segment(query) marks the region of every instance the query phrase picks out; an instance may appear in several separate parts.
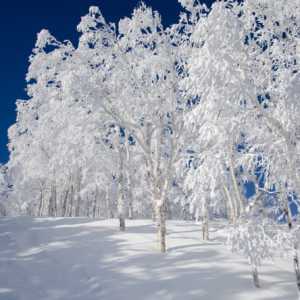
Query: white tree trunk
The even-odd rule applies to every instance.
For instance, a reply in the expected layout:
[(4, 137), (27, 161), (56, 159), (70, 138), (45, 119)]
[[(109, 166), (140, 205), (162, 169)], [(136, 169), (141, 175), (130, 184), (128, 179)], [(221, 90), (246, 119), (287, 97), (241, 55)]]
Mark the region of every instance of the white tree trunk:
[(88, 194), (86, 191), (86, 198), (85, 196), (86, 206), (86, 216), (89, 217), (89, 206), (90, 208), (89, 201)]
[(150, 198), (151, 202), (152, 214), (152, 222), (155, 222), (156, 220), (156, 204), (155, 189), (153, 179), (153, 174), (151, 165), (151, 161), (148, 156), (148, 155), (147, 151), (145, 154), (147, 170), (147, 174), (146, 178), (149, 184)]
[(158, 251), (161, 252), (165, 252), (166, 249), (165, 240), (166, 227), (165, 222), (165, 213), (164, 204), (166, 200), (167, 195), (171, 180), (171, 174), (173, 162), (174, 152), (176, 147), (173, 142), (173, 146), (170, 152), (169, 160), (168, 165), (166, 177), (164, 186), (161, 197), (160, 198), (157, 207), (157, 223), (158, 245)]
[[(165, 244), (165, 218), (163, 205), (164, 203), (164, 199), (166, 196), (166, 191), (164, 191), (161, 198), (158, 203), (156, 198), (157, 194), (156, 187), (155, 178), (153, 170), (151, 166), (150, 155), (147, 153), (146, 155), (148, 171), (150, 182), (150, 194), (151, 200), (153, 207), (154, 212), (155, 210), (155, 216), (157, 224), (158, 246), (158, 251), (161, 252), (165, 252), (166, 249)], [(150, 142), (149, 144), (149, 150), (150, 148)], [(165, 180), (168, 181), (168, 178)], [(169, 175), (169, 179), (170, 181), (170, 177)]]
[(77, 178), (76, 191), (76, 200), (75, 213), (75, 217), (79, 217), (80, 205), (80, 189), (81, 179), (81, 175), (82, 167), (79, 167), (77, 174)]
[(77, 193), (76, 199), (75, 216), (75, 217), (79, 217), (80, 207), (80, 196), (81, 180), (81, 175), (82, 167), (79, 167), (77, 175), (77, 182), (76, 195)]
[(41, 194), (41, 200), (39, 208), (38, 216), (42, 217), (43, 215), (44, 208), (45, 188), (45, 181), (44, 179), (42, 183)]
[(202, 215), (202, 219), (203, 235), (203, 240), (209, 240), (209, 223), (208, 218), (205, 214), (203, 217)]
[(234, 220), (237, 220), (239, 216), (239, 213), (237, 200), (236, 193), (233, 192), (234, 188), (232, 186), (232, 180), (230, 180), (230, 188), (229, 193), (231, 198), (234, 205), (233, 211), (234, 213)]
[(118, 216), (120, 225), (119, 229), (121, 230), (119, 231), (125, 231), (125, 209), (124, 192), (124, 188), (123, 169), (123, 159), (121, 149), (117, 148), (118, 150), (118, 155), (119, 175), (119, 188), (118, 207)]
[(64, 217), (66, 216), (67, 206), (67, 201), (69, 194), (70, 190), (69, 188), (66, 192), (64, 199), (62, 210), (62, 216)]
[[(299, 267), (298, 250), (296, 245), (294, 245), (294, 259), (293, 257), (295, 275), (296, 277), (296, 281), (298, 292), (298, 297), (300, 300), (300, 271)], [(291, 231), (293, 228), (293, 221), (291, 212), (290, 207), (288, 201), (285, 201), (282, 197), (282, 202), (283, 200), (284, 204), (286, 207), (284, 210), (288, 227)]]
[(70, 172), (69, 179), (69, 183), (68, 188), (65, 195), (62, 208), (62, 217), (65, 217), (67, 214), (68, 208), (67, 204), (68, 206), (68, 200), (70, 192), (70, 186), (72, 178), (72, 176)]
[(49, 205), (48, 212), (48, 216), (52, 217), (56, 217), (56, 211), (55, 207), (56, 199), (56, 188), (57, 187), (53, 186), (51, 188), (50, 194)]
[(227, 201), (227, 209), (229, 213), (228, 215), (229, 219), (229, 220), (233, 220), (235, 219), (235, 215), (233, 206), (231, 196), (225, 184), (223, 184), (223, 187), (226, 195), (225, 196), (225, 197)]
[(105, 170), (105, 174), (106, 186), (106, 201), (107, 213), (107, 217), (108, 219), (112, 218), (110, 203), (110, 199), (109, 186), (109, 182), (106, 168)]
[[(155, 216), (157, 224), (158, 246), (158, 251), (161, 252), (165, 252), (166, 248), (165, 245), (165, 233), (166, 231), (165, 226), (165, 218), (163, 205), (164, 203), (164, 198), (166, 198), (167, 191), (163, 191), (161, 199), (159, 199), (158, 204), (156, 198), (157, 194), (156, 187), (155, 178), (153, 170), (151, 166), (150, 156), (147, 152), (146, 154), (147, 166), (150, 183), (150, 195), (153, 208), (154, 213), (155, 211)], [(166, 180), (166, 184), (169, 179), (170, 182), (170, 176)], [(149, 150), (150, 148), (150, 142), (149, 145)], [(153, 213), (152, 215), (152, 220), (153, 218)]]
[[(298, 250), (296, 245), (294, 245), (294, 259), (293, 257), (294, 265), (294, 269), (296, 278), (296, 282), (298, 290), (298, 297), (300, 300), (300, 271), (299, 267)], [(287, 218), (288, 226), (290, 230), (293, 228), (292, 214), (291, 213), (290, 207), (287, 200), (287, 212), (286, 214)]]
[(259, 280), (258, 276), (257, 267), (253, 265), (252, 266), (252, 271), (254, 282), (255, 287), (260, 288), (259, 284)]
[(156, 218), (156, 212), (155, 214), (156, 210), (156, 205), (154, 201), (153, 200), (151, 204), (152, 210), (152, 222), (155, 222)]
[[(181, 130), (176, 137), (175, 130), (174, 135), (175, 137), (172, 144), (171, 150), (169, 154), (169, 158), (166, 173), (165, 181), (161, 196), (158, 200), (158, 204), (156, 208), (157, 225), (158, 243), (158, 252), (165, 252), (166, 248), (165, 241), (166, 226), (165, 225), (165, 213), (164, 206), (167, 196), (171, 180), (171, 174), (174, 161), (175, 152), (177, 147), (178, 140), (181, 135)], [(155, 191), (155, 177), (152, 168), (147, 167), (150, 174), (150, 194), (153, 200), (156, 195), (159, 195)], [(150, 154), (147, 156), (150, 157)], [(182, 125), (183, 128), (183, 122)], [(152, 192), (151, 190), (152, 186)]]
[(236, 193), (237, 198), (239, 202), (242, 213), (245, 214), (245, 210), (244, 203), (243, 203), (241, 195), (238, 184), (234, 170), (233, 161), (232, 163), (232, 159), (229, 155), (229, 161), (230, 171), (234, 185), (234, 186)]
[(72, 217), (73, 203), (73, 198), (74, 190), (73, 185), (72, 183), (70, 190), (70, 194), (69, 209), (69, 217)]
[(55, 169), (54, 171), (54, 216), (57, 217), (57, 189), (56, 180)]
[(202, 217), (203, 235), (203, 240), (209, 240), (209, 215), (207, 203), (208, 202), (206, 198), (205, 199), (203, 203), (202, 210)]
[(57, 216), (57, 212), (56, 195), (56, 184), (55, 169), (53, 172), (53, 181), (50, 192), (49, 206), (48, 211), (48, 216), (55, 217)]
[(96, 189), (94, 201), (93, 212), (93, 218), (97, 217), (96, 216), (97, 208), (97, 204), (98, 190), (98, 186)]
[(159, 132), (159, 136), (158, 139), (155, 139), (155, 152), (156, 172), (157, 190), (157, 199), (160, 199), (161, 197), (161, 172), (160, 168), (161, 158), (161, 150), (162, 138), (163, 132), (162, 133), (163, 128), (162, 125), (161, 128)]
[(158, 251), (163, 253), (166, 251), (165, 236), (166, 231), (165, 224), (165, 218), (163, 206), (157, 206), (157, 225), (158, 243)]
[(300, 275), (299, 264), (298, 255), (296, 247), (295, 246), (294, 253), (294, 268), (295, 272), (296, 280), (298, 291), (298, 297), (300, 300)]
[(237, 213), (239, 213), (237, 201), (235, 196), (233, 197), (232, 197), (234, 204), (234, 210), (235, 216), (234, 220), (237, 220), (239, 216), (239, 214)]
[(128, 138), (127, 131), (125, 131), (125, 140), (127, 156), (127, 175), (128, 189), (129, 207), (129, 219), (132, 219), (133, 217), (133, 209), (132, 204), (133, 200), (132, 187), (131, 179), (130, 164), (130, 153), (129, 142)]
[[(156, 199), (160, 199), (162, 198), (161, 181), (161, 172), (160, 168), (161, 158), (161, 149), (163, 130), (163, 126), (160, 126), (159, 134), (157, 139), (155, 139), (155, 159), (156, 171), (155, 169), (156, 177)], [(161, 210), (165, 221), (166, 204), (165, 206), (166, 198), (162, 205), (162, 206)], [(164, 223), (164, 227), (165, 233), (163, 234), (166, 234), (166, 227)], [(157, 203), (153, 204), (156, 205), (156, 204)]]

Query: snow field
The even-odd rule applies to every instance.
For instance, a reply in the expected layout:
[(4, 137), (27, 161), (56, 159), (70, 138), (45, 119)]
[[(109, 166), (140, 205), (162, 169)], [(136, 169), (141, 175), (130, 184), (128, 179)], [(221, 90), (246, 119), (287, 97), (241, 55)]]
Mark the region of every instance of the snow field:
[(26, 217), (0, 217), (0, 300), (11, 300), (68, 299), (150, 300), (154, 299), (169, 300), (190, 300), (194, 299), (209, 300), (263, 300), (288, 300), (297, 299), (297, 291), (292, 261), (283, 260), (277, 265), (264, 265), (258, 269), (261, 289), (254, 288), (251, 267), (241, 253), (235, 254), (226, 251), (221, 239), (225, 234), (227, 221), (217, 220), (211, 222), (210, 233), (210, 241), (202, 241), (202, 231), (200, 223), (176, 221), (167, 221), (167, 253), (157, 253), (157, 244), (156, 225), (149, 220), (126, 220), (126, 232), (118, 232), (118, 220), (114, 219), (107, 220), (87, 218), (48, 218)]

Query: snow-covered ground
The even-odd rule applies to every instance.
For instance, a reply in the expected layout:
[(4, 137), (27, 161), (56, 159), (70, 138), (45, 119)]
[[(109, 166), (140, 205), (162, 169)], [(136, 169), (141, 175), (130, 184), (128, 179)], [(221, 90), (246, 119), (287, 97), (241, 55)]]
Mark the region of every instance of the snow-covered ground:
[(220, 239), (224, 234), (225, 221), (212, 221), (210, 231), (210, 241), (202, 241), (202, 233), (200, 224), (191, 222), (167, 221), (167, 254), (157, 252), (156, 233), (155, 224), (147, 220), (126, 220), (126, 232), (118, 232), (118, 220), (109, 220), (80, 218), (0, 217), (0, 300), (70, 299), (91, 300), (103, 299), (142, 300), (173, 299), (188, 300), (192, 299), (211, 300), (249, 300), (253, 299), (284, 300), (297, 299), (297, 291), (292, 261), (283, 260), (279, 265), (265, 265), (258, 269), (261, 289), (254, 288), (251, 267), (241, 254), (227, 252)]

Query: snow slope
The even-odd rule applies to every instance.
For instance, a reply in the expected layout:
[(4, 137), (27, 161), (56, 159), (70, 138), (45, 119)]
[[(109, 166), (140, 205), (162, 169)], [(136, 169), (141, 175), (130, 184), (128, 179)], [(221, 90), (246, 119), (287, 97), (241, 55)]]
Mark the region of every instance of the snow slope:
[(207, 242), (202, 241), (201, 225), (193, 222), (167, 221), (167, 254), (156, 252), (156, 231), (155, 224), (147, 220), (126, 220), (126, 232), (118, 232), (118, 220), (110, 220), (79, 218), (0, 217), (0, 300), (73, 299), (94, 300), (98, 299), (147, 300), (157, 299), (204, 300), (256, 300), (297, 299), (297, 291), (292, 262), (283, 260), (279, 265), (265, 265), (258, 269), (260, 279), (261, 289), (254, 288), (251, 267), (241, 254), (228, 253), (219, 238), (224, 235), (224, 225), (227, 221), (217, 220), (211, 223), (210, 234), (211, 240)]

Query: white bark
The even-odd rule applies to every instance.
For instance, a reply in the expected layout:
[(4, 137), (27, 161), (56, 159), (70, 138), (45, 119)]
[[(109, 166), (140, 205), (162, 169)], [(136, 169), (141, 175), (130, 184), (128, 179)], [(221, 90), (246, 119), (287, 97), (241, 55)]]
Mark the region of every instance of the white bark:
[(229, 159), (230, 172), (231, 174), (234, 185), (234, 186), (236, 193), (237, 198), (239, 202), (242, 213), (245, 214), (245, 210), (244, 203), (243, 203), (241, 194), (239, 188), (235, 173), (232, 159), (230, 155), (229, 155), (228, 159)]
[(202, 217), (203, 235), (203, 240), (209, 240), (209, 220), (208, 205), (207, 207), (208, 202), (206, 198), (203, 204), (202, 213)]
[(67, 201), (70, 190), (69, 188), (66, 192), (64, 199), (62, 210), (62, 216), (65, 217), (67, 209)]
[(225, 197), (227, 201), (227, 209), (229, 212), (228, 216), (230, 220), (234, 220), (235, 219), (235, 215), (233, 206), (231, 196), (225, 184), (223, 184), (223, 187), (226, 195)]
[(57, 189), (56, 180), (55, 169), (54, 171), (54, 216), (57, 217)]
[(38, 216), (41, 216), (39, 217), (43, 216), (44, 207), (45, 189), (45, 180), (43, 180), (41, 190), (41, 200), (39, 208)]
[(163, 206), (156, 206), (157, 225), (158, 243), (158, 251), (160, 252), (164, 252), (166, 251), (165, 238), (166, 229), (165, 226), (165, 218), (164, 213)]
[(125, 209), (124, 192), (124, 188), (123, 169), (123, 159), (121, 150), (117, 145), (119, 172), (119, 188), (118, 207), (118, 216), (120, 225), (119, 229), (121, 230), (119, 231), (125, 231)]
[(259, 284), (259, 280), (258, 276), (257, 267), (253, 265), (252, 266), (252, 271), (254, 282), (255, 287), (260, 288)]
[(151, 204), (152, 210), (152, 222), (155, 222), (156, 218), (155, 212), (156, 210), (156, 205), (154, 201), (153, 200)]
[(56, 197), (56, 187), (54, 186), (52, 186), (50, 192), (49, 206), (48, 211), (48, 216), (53, 217), (57, 216), (56, 215), (55, 207)]
[(53, 180), (50, 192), (49, 206), (48, 211), (48, 216), (55, 217), (57, 216), (57, 212), (56, 195), (56, 184), (55, 169), (53, 172)]
[(298, 291), (298, 297), (300, 300), (300, 278), (299, 263), (297, 250), (295, 247), (294, 254), (294, 268), (295, 272), (296, 280)]
[(76, 195), (77, 193), (76, 199), (75, 216), (75, 217), (79, 217), (80, 207), (80, 195), (81, 181), (81, 177), (82, 167), (79, 167), (77, 175), (77, 182)]
[(235, 216), (234, 220), (237, 220), (239, 215), (238, 214), (239, 210), (238, 212), (238, 204), (235, 196), (233, 197), (232, 197), (234, 205), (234, 210)]
[(161, 172), (160, 168), (161, 158), (161, 148), (163, 132), (163, 126), (160, 126), (159, 136), (158, 139), (155, 139), (155, 153), (156, 171), (157, 190), (157, 199), (160, 199), (161, 197)]
[(90, 207), (89, 202), (88, 193), (86, 193), (85, 202), (86, 200), (86, 216), (89, 217), (89, 205)]
[[(295, 275), (296, 277), (296, 281), (298, 292), (298, 297), (300, 300), (300, 274), (299, 263), (298, 254), (298, 250), (296, 245), (294, 245), (294, 259), (293, 257)], [(288, 201), (286, 201), (282, 198), (281, 200), (285, 203), (283, 204), (287, 207), (284, 210), (288, 227), (291, 231), (293, 227), (293, 221), (291, 212), (290, 207)]]
[(130, 164), (130, 153), (129, 142), (128, 138), (127, 131), (125, 131), (125, 141), (127, 156), (127, 175), (128, 189), (129, 207), (129, 219), (132, 219), (133, 217), (133, 211), (132, 204), (133, 200), (132, 187), (131, 179)]
[(145, 152), (146, 163), (147, 167), (148, 175), (150, 190), (150, 195), (152, 210), (152, 220), (154, 223), (157, 218), (156, 214), (157, 212), (156, 202), (157, 198), (157, 191), (155, 185), (155, 177), (153, 171), (151, 156), (151, 124), (147, 119), (147, 124), (146, 137), (145, 142), (146, 146), (144, 150)]
[(107, 217), (108, 219), (112, 218), (110, 203), (110, 198), (109, 187), (109, 183), (108, 178), (107, 171), (105, 168), (105, 172), (106, 188), (106, 199), (107, 213)]
[(73, 196), (74, 190), (73, 185), (72, 183), (70, 190), (70, 194), (69, 209), (69, 217), (72, 217), (73, 203)]
[(252, 210), (256, 203), (258, 204), (261, 216), (262, 214), (263, 216), (263, 206), (261, 200), (260, 200), (262, 196), (266, 193), (266, 190), (265, 190), (261, 192), (254, 200), (249, 206), (247, 209), (247, 214)]
[(94, 199), (93, 214), (94, 219), (96, 217), (97, 207), (97, 202), (98, 192), (98, 188), (97, 186)]
[(68, 190), (66, 192), (65, 197), (63, 202), (62, 211), (62, 216), (65, 217), (67, 213), (68, 208), (67, 205), (69, 204), (67, 204), (70, 192), (71, 186), (70, 188), (72, 177), (71, 172), (69, 175), (69, 181)]

